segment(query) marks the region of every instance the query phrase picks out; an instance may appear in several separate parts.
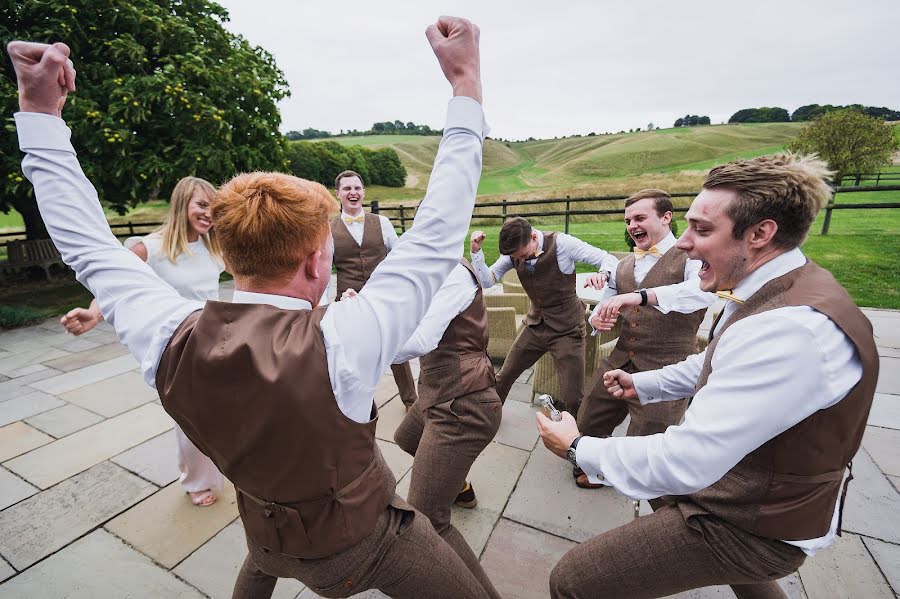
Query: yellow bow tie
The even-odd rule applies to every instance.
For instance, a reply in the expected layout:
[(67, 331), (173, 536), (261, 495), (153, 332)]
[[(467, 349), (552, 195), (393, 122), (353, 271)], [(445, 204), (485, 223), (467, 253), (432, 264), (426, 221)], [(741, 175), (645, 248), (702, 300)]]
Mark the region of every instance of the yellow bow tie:
[(531, 259), (536, 259), (539, 257), (543, 254), (543, 250), (539, 250)]
[(342, 217), (344, 222), (347, 223), (360, 222), (360, 223), (364, 222), (365, 218), (365, 214), (362, 214), (356, 217), (344, 216)]
[(728, 301), (732, 301), (738, 304), (742, 304), (745, 303), (745, 300), (739, 298), (733, 294), (732, 290), (722, 290), (715, 292), (715, 295), (720, 298), (724, 299)]
[(633, 250), (636, 256), (636, 260), (648, 255), (659, 257), (662, 255), (656, 245), (652, 245), (648, 250), (643, 250), (637, 247), (636, 246)]

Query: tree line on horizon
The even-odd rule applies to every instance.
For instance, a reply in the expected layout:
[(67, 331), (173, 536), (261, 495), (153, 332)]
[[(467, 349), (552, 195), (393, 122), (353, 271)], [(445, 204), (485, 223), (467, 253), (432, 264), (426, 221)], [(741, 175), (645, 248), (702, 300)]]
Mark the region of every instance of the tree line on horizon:
[(745, 108), (737, 111), (729, 118), (728, 123), (760, 123), (783, 122), (806, 122), (829, 113), (849, 109), (855, 110), (870, 116), (887, 121), (900, 120), (900, 111), (882, 107), (863, 106), (859, 104), (845, 105), (847, 106), (826, 104), (827, 105), (812, 104), (798, 107), (792, 114), (785, 109), (780, 107)]
[(389, 187), (401, 187), (405, 185), (407, 173), (396, 151), (391, 148), (370, 149), (360, 145), (344, 146), (334, 141), (297, 141), (287, 144), (286, 150), (288, 169), (293, 175), (320, 183), (330, 188), (334, 185), (335, 177), (344, 170), (352, 170), (358, 172), (366, 185), (381, 185)]
[(307, 128), (300, 131), (288, 131), (284, 136), (289, 140), (293, 141), (319, 139), (337, 137), (398, 134), (409, 135), (438, 136), (444, 134), (442, 129), (433, 129), (427, 125), (418, 125), (413, 122), (404, 123), (399, 120), (374, 123), (370, 129), (363, 131), (355, 130), (342, 130), (337, 134), (313, 128)]

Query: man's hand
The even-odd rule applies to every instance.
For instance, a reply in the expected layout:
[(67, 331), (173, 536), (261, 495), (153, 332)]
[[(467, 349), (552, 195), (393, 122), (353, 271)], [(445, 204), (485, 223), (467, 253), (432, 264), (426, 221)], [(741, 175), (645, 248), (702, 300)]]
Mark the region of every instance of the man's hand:
[(471, 236), (470, 241), (470, 253), (474, 254), (480, 251), (483, 243), (487, 236), (481, 231), (474, 231)]
[(349, 288), (343, 292), (340, 299), (342, 301), (348, 299), (352, 299), (358, 296), (358, 294), (353, 288)]
[(17, 76), (19, 95), (19, 106), (21, 111), (43, 113), (60, 117), (68, 92), (75, 91), (75, 70), (69, 57), (69, 47), (62, 43), (56, 43), (52, 45), (20, 41), (13, 41), (8, 44), (7, 49)]
[(541, 412), (536, 412), (537, 427), (544, 444), (549, 450), (560, 457), (566, 459), (568, 449), (575, 438), (579, 436), (579, 433), (575, 419), (569, 412), (565, 411), (562, 414), (562, 420), (558, 422), (553, 421), (548, 418)]
[(429, 26), (426, 30), (426, 36), (438, 60), (442, 70), (452, 87), (454, 96), (468, 96), (482, 103), (482, 92), (480, 75), (479, 28), (466, 19), (455, 17), (441, 16), (436, 23)]
[(65, 327), (68, 333), (78, 336), (94, 328), (101, 318), (99, 310), (95, 311), (90, 309), (76, 308), (67, 313), (60, 319), (60, 323)]
[(605, 332), (613, 329), (617, 320), (617, 316), (605, 321), (598, 313), (591, 315), (590, 323), (595, 330)]
[(603, 376), (603, 383), (609, 393), (614, 397), (621, 399), (630, 399), (637, 398), (637, 393), (634, 386), (632, 375), (620, 369), (605, 372)]
[(642, 300), (641, 294), (636, 293), (623, 293), (610, 298), (603, 303), (597, 315), (604, 321), (614, 321), (620, 314), (623, 311), (630, 307), (639, 306)]
[(587, 277), (584, 286), (586, 288), (591, 287), (597, 290), (602, 290), (605, 286), (608, 280), (606, 273), (602, 272), (598, 272), (592, 274)]

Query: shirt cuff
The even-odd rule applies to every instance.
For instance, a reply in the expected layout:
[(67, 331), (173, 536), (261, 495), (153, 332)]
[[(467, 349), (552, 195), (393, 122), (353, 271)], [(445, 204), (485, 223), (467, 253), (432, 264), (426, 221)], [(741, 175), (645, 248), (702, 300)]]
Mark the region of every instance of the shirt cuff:
[(660, 287), (655, 287), (648, 290), (652, 290), (656, 294), (657, 305), (653, 306), (660, 312), (666, 314), (670, 312), (675, 299), (673, 296), (675, 292), (670, 286), (664, 286)]
[(595, 484), (601, 484), (609, 486), (611, 483), (605, 479), (600, 462), (600, 458), (603, 447), (608, 443), (608, 439), (583, 436), (576, 447), (576, 454), (575, 458), (578, 465), (587, 476), (590, 483)]
[(470, 97), (464, 96), (458, 96), (451, 99), (448, 104), (447, 116), (445, 130), (460, 128), (468, 130), (479, 136), (482, 142), (489, 133), (490, 129), (486, 122), (482, 105)]
[(658, 377), (654, 371), (646, 371), (632, 374), (632, 381), (639, 400), (642, 405), (661, 401), (663, 395), (660, 386)]
[(478, 251), (474, 253), (470, 252), (472, 263), (473, 261), (473, 267), (476, 262), (481, 264), (485, 263), (485, 258), (483, 250)]
[(70, 141), (71, 132), (63, 119), (49, 114), (28, 112), (16, 112), (14, 116), (21, 151), (26, 152), (37, 150), (56, 150), (69, 152), (75, 155), (75, 151)]

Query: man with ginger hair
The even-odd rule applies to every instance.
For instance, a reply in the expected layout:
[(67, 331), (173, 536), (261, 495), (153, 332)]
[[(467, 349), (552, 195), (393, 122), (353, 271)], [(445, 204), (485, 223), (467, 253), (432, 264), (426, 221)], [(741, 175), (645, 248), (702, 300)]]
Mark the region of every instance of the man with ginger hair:
[(686, 216), (689, 226), (675, 246), (702, 263), (699, 273), (701, 290), (722, 293), (729, 300), (713, 328), (708, 349), (675, 365), (632, 375), (620, 369), (605, 372), (604, 383), (612, 396), (648, 404), (694, 396), (683, 423), (647, 437), (608, 438), (582, 437), (571, 414), (555, 424), (538, 413), (538, 426), (546, 447), (627, 496), (644, 499), (661, 498), (655, 512), (586, 541), (566, 554), (551, 572), (551, 595), (557, 598), (660, 597), (703, 586), (729, 584), (738, 598), (784, 598), (777, 580), (797, 570), (807, 556), (830, 545), (840, 532), (843, 498), (849, 481), (848, 464), (860, 446), (880, 367), (870, 323), (830, 273), (805, 258), (800, 248), (815, 217), (832, 193), (825, 164), (816, 158), (786, 154), (734, 162), (712, 169)]
[(468, 227), (481, 168), (482, 144), (486, 129), (482, 110), (477, 27), (463, 19), (443, 17), (425, 33), (453, 89), (444, 133), (427, 191), (413, 226), (378, 269), (355, 301), (317, 307), (332, 270), (328, 218), (333, 201), (323, 186), (280, 173), (244, 174), (223, 185), (212, 205), (213, 218), (236, 289), (233, 304), (184, 300), (112, 236), (93, 187), (80, 170), (61, 112), (68, 92), (74, 91), (74, 73), (66, 45), (11, 42), (8, 48), (19, 82), (20, 112), (15, 115), (25, 173), (32, 182), (45, 224), (65, 260), (96, 297), (105, 318), (140, 365), (146, 381), (158, 389), (164, 408), (234, 484), (250, 551), (235, 585), (234, 597), (270, 597), (277, 577), (295, 577), (319, 594), (341, 598), (375, 587), (395, 597), (487, 597), (491, 595), (425, 518), (395, 494), (395, 479), (376, 446), (374, 389), (384, 369), (424, 316), (432, 297), (454, 266)]
[[(348, 289), (359, 293), (375, 269), (384, 259), (399, 240), (391, 221), (382, 215), (364, 212), (365, 186), (361, 176), (353, 170), (346, 170), (337, 175), (335, 182), (335, 191), (341, 206), (341, 213), (329, 222), (333, 241), (333, 261), (337, 276), (336, 296), (339, 300)], [(415, 403), (417, 396), (415, 382), (409, 362), (390, 365), (402, 402), (408, 410)]]

